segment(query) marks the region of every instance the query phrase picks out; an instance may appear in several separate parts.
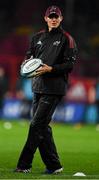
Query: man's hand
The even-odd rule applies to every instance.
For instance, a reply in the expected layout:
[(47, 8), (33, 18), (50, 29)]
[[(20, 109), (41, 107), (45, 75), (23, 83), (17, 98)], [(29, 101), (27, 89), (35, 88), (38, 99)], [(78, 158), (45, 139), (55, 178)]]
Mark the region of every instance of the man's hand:
[(37, 76), (44, 74), (47, 72), (51, 72), (52, 71), (52, 67), (47, 65), (48, 64), (43, 64), (43, 66), (38, 69), (37, 70), (36, 72)]
[(33, 59), (33, 56), (32, 56), (28, 59), (26, 59), (22, 62), (21, 67), (22, 68), (26, 62), (27, 62), (32, 59)]

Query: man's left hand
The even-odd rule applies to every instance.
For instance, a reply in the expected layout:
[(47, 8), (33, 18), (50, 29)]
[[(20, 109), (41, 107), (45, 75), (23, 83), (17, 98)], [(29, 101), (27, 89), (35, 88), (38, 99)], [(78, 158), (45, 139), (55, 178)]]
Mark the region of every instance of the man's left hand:
[(47, 72), (51, 72), (52, 71), (52, 67), (47, 65), (48, 64), (43, 64), (43, 66), (38, 69), (37, 69), (36, 73), (37, 71), (37, 76), (44, 74)]

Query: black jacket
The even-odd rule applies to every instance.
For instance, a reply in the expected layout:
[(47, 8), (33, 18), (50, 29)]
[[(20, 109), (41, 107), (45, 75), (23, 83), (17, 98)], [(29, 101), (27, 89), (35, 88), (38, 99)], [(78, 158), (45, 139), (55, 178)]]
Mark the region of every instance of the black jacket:
[(68, 77), (68, 73), (70, 73), (73, 68), (74, 62), (75, 64), (77, 49), (74, 40), (69, 34), (59, 27), (59, 28), (52, 29), (50, 32), (48, 30), (44, 30), (36, 34), (32, 37), (32, 39), (29, 50), (27, 51), (26, 58), (30, 58), (30, 57), (32, 54), (34, 58), (40, 58), (43, 62), (44, 63), (53, 67), (53, 68), (52, 72), (44, 74), (38, 77), (34, 77), (33, 80), (33, 91), (38, 93), (51, 94), (64, 95), (65, 93)]

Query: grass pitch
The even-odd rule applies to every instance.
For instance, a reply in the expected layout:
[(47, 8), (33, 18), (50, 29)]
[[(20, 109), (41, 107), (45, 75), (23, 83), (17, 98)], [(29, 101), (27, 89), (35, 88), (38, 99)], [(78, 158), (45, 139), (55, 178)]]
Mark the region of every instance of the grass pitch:
[[(74, 126), (73, 125), (59, 124), (51, 124), (53, 131), (54, 137), (60, 158), (64, 168), (64, 172), (58, 175), (45, 175), (43, 174), (45, 167), (41, 159), (38, 150), (36, 153), (33, 162), (32, 172), (30, 174), (14, 173), (13, 171), (16, 167), (17, 162), (19, 155), (26, 140), (27, 135), (28, 131), (29, 123), (25, 121), (14, 121), (10, 124), (0, 120), (0, 178), (3, 179), (99, 179), (99, 131), (96, 131), (96, 127), (93, 125), (82, 126), (78, 125)], [(78, 172), (82, 172), (87, 176), (83, 177), (79, 177), (73, 176), (73, 175)]]

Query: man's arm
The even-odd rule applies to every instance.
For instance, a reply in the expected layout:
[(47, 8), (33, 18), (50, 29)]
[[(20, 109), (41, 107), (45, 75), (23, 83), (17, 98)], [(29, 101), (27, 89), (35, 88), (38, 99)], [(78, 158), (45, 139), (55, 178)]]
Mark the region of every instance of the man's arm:
[(70, 34), (66, 32), (63, 31), (64, 34), (66, 38), (66, 42), (64, 48), (64, 62), (60, 64), (56, 64), (51, 66), (44, 65), (42, 68), (38, 69), (38, 73), (42, 74), (48, 72), (54, 73), (57, 74), (64, 74), (68, 73), (67, 74), (71, 72), (73, 69), (73, 67), (76, 61), (77, 53), (78, 52), (76, 44), (74, 40)]
[(64, 63), (60, 64), (53, 65), (52, 68), (52, 72), (59, 74), (62, 73), (70, 73), (71, 72), (76, 61), (77, 51), (76, 44), (74, 48), (68, 48), (65, 52), (67, 53), (64, 53)]
[(26, 55), (21, 65), (21, 67), (28, 61), (31, 59), (33, 59), (34, 54), (33, 43), (33, 37), (32, 40), (30, 43), (29, 49), (27, 50)]
[(66, 48), (66, 51), (64, 53), (64, 63), (60, 64), (56, 64), (52, 66), (49, 66), (45, 64), (36, 71), (38, 72), (37, 75), (41, 75), (47, 72), (52, 73), (59, 74), (70, 73), (72, 70), (76, 60), (77, 52), (76, 43), (74, 48), (68, 48), (68, 51)]

